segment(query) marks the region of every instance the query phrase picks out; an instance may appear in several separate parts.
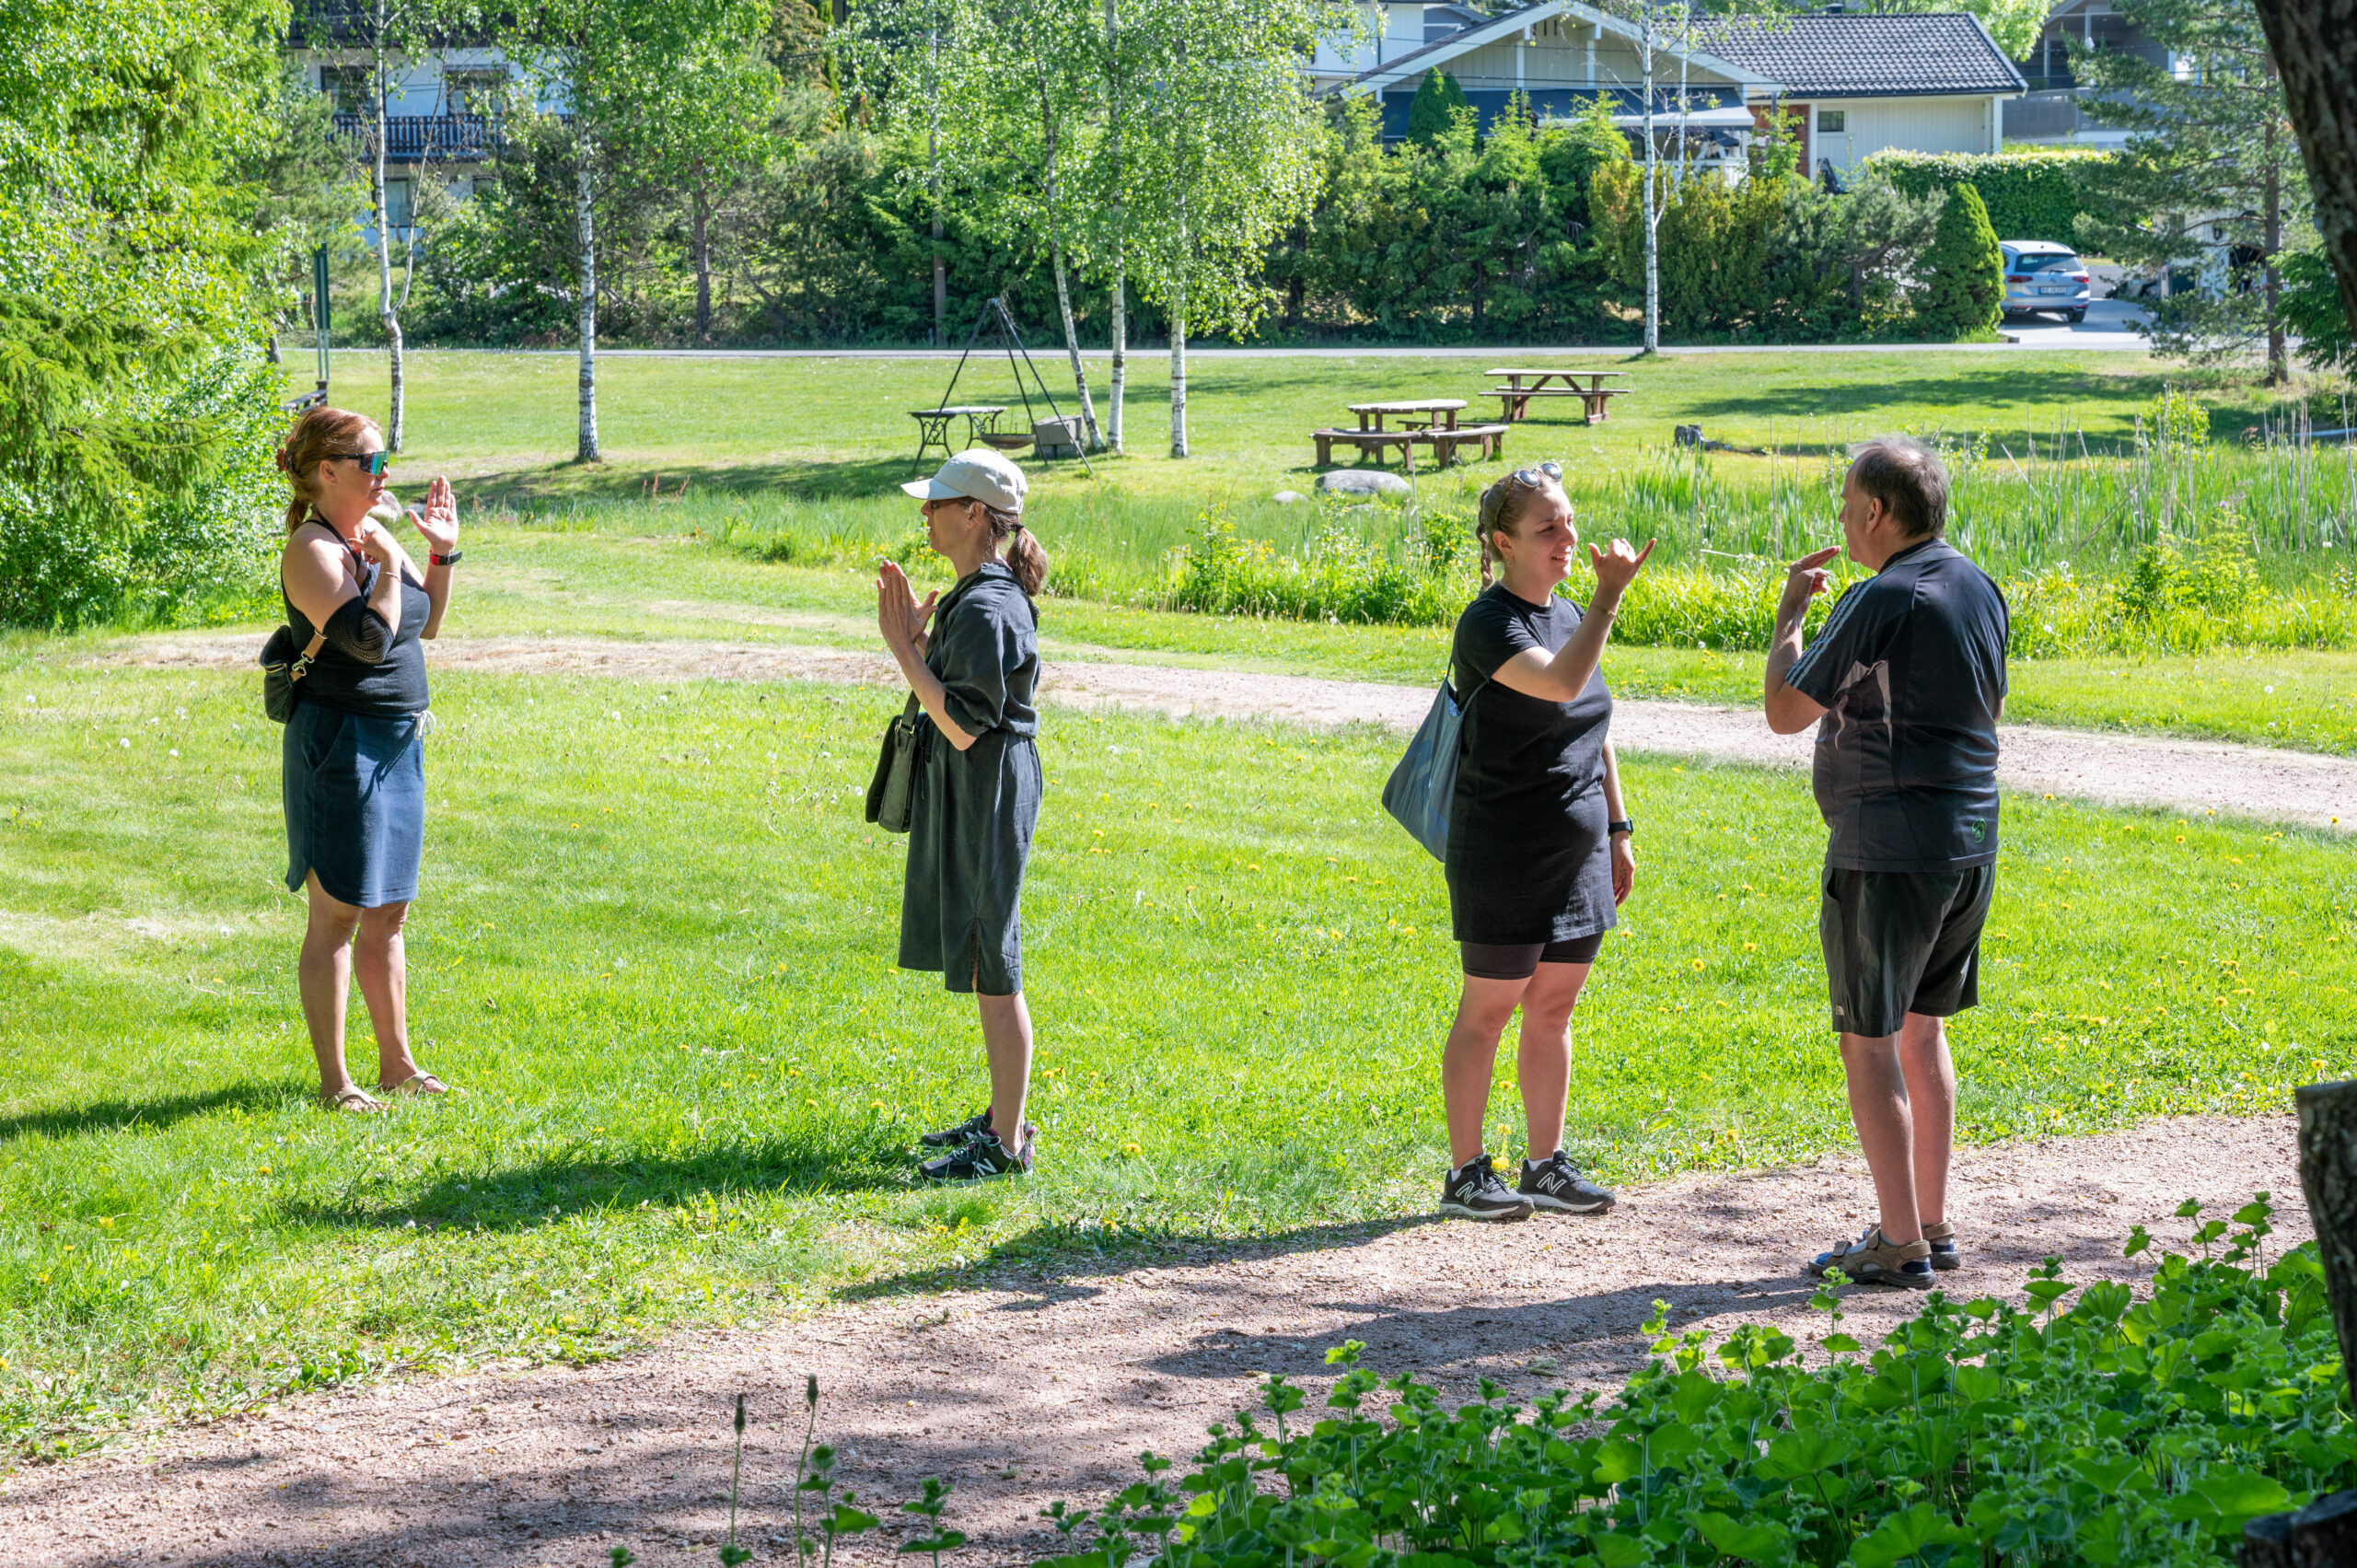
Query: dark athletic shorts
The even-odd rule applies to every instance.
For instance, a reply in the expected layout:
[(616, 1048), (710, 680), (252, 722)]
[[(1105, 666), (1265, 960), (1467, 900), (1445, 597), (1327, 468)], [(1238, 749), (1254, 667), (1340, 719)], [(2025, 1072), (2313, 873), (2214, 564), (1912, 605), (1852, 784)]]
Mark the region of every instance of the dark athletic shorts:
[(1949, 872), (1911, 873), (1824, 869), (1821, 885), (1820, 935), (1828, 969), (1832, 1018), (1838, 1031), (1871, 1038), (1897, 1035), (1908, 1012), (1944, 1018), (1976, 1005), (1980, 939), (1993, 891), (1992, 864)]
[(1512, 981), (1531, 979), (1540, 963), (1592, 964), (1599, 954), (1604, 934), (1596, 934), (1544, 944), (1494, 944), (1461, 943), (1463, 970), (1467, 977)]

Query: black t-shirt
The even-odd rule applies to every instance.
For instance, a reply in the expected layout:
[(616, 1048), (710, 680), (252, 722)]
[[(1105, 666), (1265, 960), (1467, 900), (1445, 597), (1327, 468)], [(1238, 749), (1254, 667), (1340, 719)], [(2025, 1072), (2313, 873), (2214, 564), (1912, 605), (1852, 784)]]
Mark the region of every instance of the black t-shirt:
[(1829, 708), (1819, 726), (1814, 761), (1814, 793), (1830, 832), (1827, 865), (1837, 869), (1904, 872), (1945, 871), (1994, 862), (1998, 849), (1997, 720), (2006, 689), (2007, 605), (1996, 585), (1970, 561), (1941, 540), (1932, 540), (1901, 552), (1841, 598), (1824, 627), (1784, 678), (1789, 686)]
[(1484, 591), (1459, 618), (1454, 639), (1452, 681), (1461, 699), (1473, 692), (1465, 723), (1445, 863), (1451, 891), (1453, 933), (1458, 941), (1507, 944), (1561, 941), (1608, 930), (1615, 923), (1601, 781), (1613, 703), (1599, 670), (1573, 703), (1536, 699), (1487, 678), (1525, 649), (1558, 652), (1583, 621), (1578, 605), (1552, 596), (1543, 607), (1522, 599), (1499, 584)]
[[(366, 664), (339, 645), (333, 629), (296, 689), (299, 699), (369, 716), (410, 718), (426, 710), (430, 703), (427, 677), (420, 633), (431, 612), (431, 601), (424, 587), (404, 574), (401, 581), (401, 622), (379, 661)], [(297, 650), (308, 644), (316, 630), (311, 621), (281, 590)], [(359, 575), (361, 605), (374, 593), (382, 567), (365, 557), (353, 563)]]

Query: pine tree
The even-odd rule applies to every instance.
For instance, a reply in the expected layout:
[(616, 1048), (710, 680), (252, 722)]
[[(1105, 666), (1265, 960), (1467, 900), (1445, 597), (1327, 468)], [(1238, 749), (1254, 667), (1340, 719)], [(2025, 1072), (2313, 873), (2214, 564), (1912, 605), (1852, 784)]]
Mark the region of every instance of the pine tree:
[(1927, 336), (1953, 339), (1996, 327), (2003, 316), (2003, 266), (1999, 242), (1981, 196), (1968, 181), (1953, 187), (1940, 214), (1932, 241), (1922, 259), (1921, 270), (1927, 281), (1916, 307), (1916, 318)]
[(2079, 217), (2080, 241), (2122, 262), (2154, 268), (2196, 264), (2200, 285), (2154, 303), (2151, 334), (2157, 349), (2199, 362), (2232, 358), (2263, 345), (2270, 383), (2288, 377), (2281, 259), (2313, 216), (2308, 190), (2277, 68), (2250, 0), (2119, 0), (2117, 14), (2146, 39), (2163, 64), (2126, 51), (2072, 49), (2073, 70), (2090, 92), (2081, 100), (2088, 115), (2131, 134), (2120, 153), (2088, 168), (2092, 211)]
[(1458, 81), (1435, 68), (1429, 71), (1411, 99), (1408, 125), (1408, 139), (1420, 145), (1429, 145), (1448, 130), (1456, 112), (1470, 107)]

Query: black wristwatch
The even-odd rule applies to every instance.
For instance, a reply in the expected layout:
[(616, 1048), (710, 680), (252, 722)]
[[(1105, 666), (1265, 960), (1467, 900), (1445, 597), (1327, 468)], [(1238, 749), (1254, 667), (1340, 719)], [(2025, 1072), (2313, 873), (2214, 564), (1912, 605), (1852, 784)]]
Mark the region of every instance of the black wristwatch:
[(446, 554), (429, 551), (429, 563), (435, 565), (454, 565), (462, 560), (462, 552), (455, 550)]
[(1626, 833), (1633, 836), (1633, 821), (1629, 819), (1608, 821), (1608, 837), (1614, 834)]

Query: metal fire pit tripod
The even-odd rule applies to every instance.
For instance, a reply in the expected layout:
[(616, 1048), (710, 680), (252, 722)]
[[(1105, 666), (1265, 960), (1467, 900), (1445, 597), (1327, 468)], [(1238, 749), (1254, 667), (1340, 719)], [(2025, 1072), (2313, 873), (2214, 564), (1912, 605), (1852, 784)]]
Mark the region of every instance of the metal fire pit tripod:
[[(1030, 391), (1024, 384), (1025, 370), (1056, 422), (1066, 420), (1033, 361), (1000, 296), (986, 299), (939, 404), (933, 410), (914, 412), (922, 436), (916, 456), (920, 462), (928, 449), (937, 444), (946, 455), (952, 455), (946, 433), (949, 420), (963, 414), (969, 421), (970, 444), (976, 439), (999, 450), (1017, 450), (1033, 444), (1032, 427), (1036, 423)], [(967, 362), (986, 328), (990, 328), (1005, 355), (1024, 405), (1026, 429), (1021, 432), (1000, 432), (993, 428), (998, 411), (993, 410), (977, 423), (977, 411), (950, 401)], [(1072, 424), (1062, 425), (1074, 435), (1073, 446), (1092, 478), (1095, 472), (1086, 455), (1084, 436)]]

